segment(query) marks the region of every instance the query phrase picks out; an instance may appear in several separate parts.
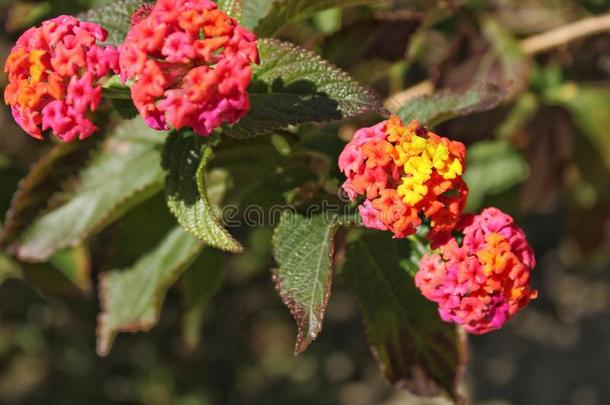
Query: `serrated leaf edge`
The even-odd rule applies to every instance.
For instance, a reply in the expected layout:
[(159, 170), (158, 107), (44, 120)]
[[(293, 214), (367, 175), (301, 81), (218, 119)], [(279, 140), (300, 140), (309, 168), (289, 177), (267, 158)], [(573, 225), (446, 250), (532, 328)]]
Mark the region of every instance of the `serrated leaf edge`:
[[(243, 9), (243, 0), (219, 0), (217, 3), (219, 9), (224, 12), (230, 17), (234, 19), (238, 24), (241, 20)], [(225, 3), (229, 3), (231, 5), (226, 7)]]
[[(342, 117), (337, 120), (344, 120), (349, 119), (367, 112), (374, 112), (386, 117), (390, 114), (374, 91), (369, 86), (364, 86), (339, 67), (324, 59), (319, 55), (309, 50), (300, 47), (293, 43), (272, 38), (263, 38), (258, 40), (258, 44), (266, 44), (275, 49), (281, 47), (287, 47), (289, 51), (294, 51), (306, 55), (309, 60), (313, 63), (319, 63), (325, 68), (331, 70), (342, 78), (350, 82), (361, 89), (364, 96), (372, 101), (374, 105), (372, 108), (362, 105), (354, 112), (347, 114), (342, 113)], [(286, 125), (281, 125), (277, 127), (266, 128), (262, 128), (251, 134), (245, 129), (239, 127), (239, 122), (233, 125), (224, 125), (224, 132), (230, 136), (237, 139), (248, 139), (263, 135), (267, 135), (294, 125), (302, 125), (307, 123), (296, 120), (287, 120)], [(269, 71), (277, 67), (276, 64), (259, 73), (254, 68), (254, 79), (262, 76)], [(331, 118), (326, 118), (321, 120), (312, 122), (320, 123), (338, 121)], [(248, 92), (251, 99), (258, 94), (267, 94), (263, 93)]]
[[(20, 210), (15, 209), (22, 200), (26, 199), (27, 195), (31, 190), (31, 187), (35, 186), (38, 182), (34, 184), (30, 184), (32, 180), (29, 174), (41, 169), (46, 165), (65, 155), (75, 152), (77, 149), (77, 144), (65, 144), (72, 149), (64, 151), (60, 150), (60, 144), (51, 149), (47, 154), (37, 161), (32, 164), (28, 170), (28, 174), (18, 182), (17, 189), (11, 200), (9, 208), (6, 213), (4, 222), (0, 231), (0, 245), (4, 245), (9, 237), (19, 225), (15, 222)], [(88, 156), (85, 160), (89, 160)], [(24, 189), (27, 185), (28, 188)]]
[[(457, 92), (450, 89), (443, 89), (433, 93), (420, 95), (413, 97), (404, 102), (402, 106), (396, 111), (397, 115), (401, 116), (401, 111), (407, 103), (416, 103), (422, 100), (432, 100), (435, 98), (441, 98), (446, 95), (459, 97), (464, 95), (471, 91), (475, 91), (488, 92), (492, 90), (499, 92), (499, 97), (492, 99), (490, 103), (482, 108), (476, 106), (482, 104), (482, 101), (473, 106), (457, 108), (434, 114), (428, 121), (421, 123), (429, 127), (434, 127), (448, 120), (480, 112), (492, 110), (500, 105), (508, 95), (507, 89), (494, 82), (482, 81), (484, 82), (478, 82), (471, 87), (461, 92)], [(486, 99), (490, 98), (488, 95)]]
[[(59, 244), (56, 244), (53, 250), (39, 254), (33, 254), (28, 252), (29, 248), (24, 250), (24, 246), (19, 240), (11, 244), (7, 249), (10, 253), (14, 255), (20, 260), (28, 262), (42, 262), (47, 260), (60, 250), (74, 247), (81, 243), (129, 210), (131, 208), (149, 197), (162, 190), (163, 186), (163, 179), (161, 176), (156, 182), (133, 190), (133, 192), (122, 199), (117, 201), (113, 206), (109, 208), (106, 216), (100, 219), (97, 223), (85, 228), (84, 232), (77, 238), (65, 241)], [(146, 151), (142, 153), (148, 153), (151, 151)], [(123, 206), (120, 210), (116, 208)]]
[(370, 331), (370, 321), (362, 304), (358, 298), (357, 301), (358, 306), (362, 315), (362, 323), (365, 334), (365, 338), (373, 356), (381, 371), (382, 376), (387, 384), (401, 390), (405, 390), (413, 393), (418, 396), (431, 397), (444, 393), (456, 402), (456, 404), (463, 404), (465, 400), (457, 391), (458, 388), (465, 374), (468, 360), (468, 344), (466, 332), (459, 326), (455, 326), (456, 331), (458, 363), (459, 363), (453, 385), (457, 390), (450, 392), (436, 382), (433, 382), (435, 391), (428, 391), (425, 393), (419, 390), (413, 390), (413, 383), (403, 378), (393, 381), (389, 377), (389, 373), (385, 363), (383, 362), (377, 349), (371, 340)]
[[(136, 260), (133, 266), (127, 268), (108, 271), (99, 274), (98, 297), (100, 305), (100, 311), (97, 317), (97, 322), (96, 333), (98, 340), (96, 346), (96, 350), (99, 356), (105, 356), (109, 354), (115, 339), (118, 333), (129, 333), (146, 332), (153, 328), (159, 321), (160, 311), (156, 311), (155, 319), (149, 323), (131, 323), (110, 331), (106, 334), (103, 326), (107, 316), (108, 302), (106, 297), (108, 297), (108, 290), (107, 279), (112, 273), (116, 272), (127, 271), (138, 266), (141, 261), (146, 259), (149, 253)], [(198, 252), (206, 246), (202, 243), (195, 245), (192, 251), (187, 258), (176, 264), (169, 276), (173, 275), (189, 265), (197, 258)], [(153, 301), (156, 307), (160, 305), (159, 301), (162, 295), (161, 291), (170, 287), (172, 283), (167, 284), (161, 284), (155, 292)]]
[[(227, 243), (226, 245), (217, 242), (217, 241), (207, 237), (205, 233), (201, 232), (186, 221), (183, 220), (180, 211), (186, 209), (181, 202), (177, 202), (182, 208), (177, 208), (173, 206), (167, 198), (167, 207), (174, 216), (183, 229), (204, 242), (210, 246), (233, 253), (240, 253), (244, 251), (243, 247), (222, 225), (214, 212), (213, 207), (208, 198), (204, 184), (205, 171), (208, 162), (212, 156), (212, 150), (210, 146), (206, 145), (195, 175), (199, 196), (204, 200), (208, 207), (210, 212), (210, 219), (216, 226), (216, 231), (220, 232), (224, 237)], [(179, 136), (176, 134), (171, 134), (168, 136)]]
[[(276, 267), (271, 268), (272, 278), (277, 292), (284, 304), (287, 306), (297, 325), (297, 337), (295, 345), (295, 355), (302, 353), (317, 337), (322, 330), (326, 309), (332, 288), (333, 263), (333, 259), (335, 252), (334, 238), (339, 227), (354, 225), (357, 221), (354, 216), (346, 218), (335, 215), (326, 226), (326, 232), (324, 237), (328, 246), (328, 283), (324, 288), (323, 301), (317, 317), (310, 309), (309, 314), (307, 314), (308, 309), (300, 307), (290, 296), (290, 291), (283, 289), (283, 282), (282, 278), (279, 274), (279, 269)], [(276, 228), (273, 234), (272, 241), (273, 255), (276, 256), (276, 246), (278, 246), (278, 233)], [(290, 216), (290, 211), (283, 213), (283, 217)], [(316, 320), (316, 323), (312, 328), (311, 319)], [(319, 260), (321, 262), (323, 251), (320, 251)], [(310, 218), (303, 218), (306, 220), (313, 220)], [(319, 272), (320, 266), (317, 266)]]
[[(369, 111), (376, 112), (382, 114), (387, 113), (387, 111), (379, 98), (376, 94), (370, 87), (366, 87), (359, 83), (344, 70), (333, 64), (314, 52), (300, 47), (293, 43), (287, 41), (283, 41), (273, 38), (263, 38), (258, 41), (259, 43), (267, 43), (275, 49), (286, 46), (291, 51), (295, 51), (303, 54), (310, 63), (318, 63), (324, 67), (336, 73), (340, 78), (350, 82), (354, 85), (359, 87), (364, 95), (376, 104), (374, 108), (370, 110), (365, 106), (359, 107), (358, 111), (345, 115), (343, 115), (341, 119), (348, 119)], [(258, 74), (257, 77), (263, 76), (269, 69), (261, 74)], [(330, 118), (325, 121), (332, 121)], [(294, 123), (289, 124), (294, 126)]]

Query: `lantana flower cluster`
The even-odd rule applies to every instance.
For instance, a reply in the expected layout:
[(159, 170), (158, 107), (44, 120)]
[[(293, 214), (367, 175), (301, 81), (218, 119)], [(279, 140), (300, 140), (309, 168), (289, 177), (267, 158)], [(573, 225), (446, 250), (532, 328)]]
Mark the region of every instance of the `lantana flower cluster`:
[(463, 241), (459, 244), (455, 238), (440, 247), (438, 253), (427, 254), (421, 259), (419, 271), (414, 280), (424, 296), (438, 304), (441, 319), (463, 325), (466, 331), (475, 334), (485, 333), (498, 329), (519, 310), (530, 302), (538, 293), (530, 288), (530, 271), (535, 267), (535, 258), (523, 231), (515, 224), (510, 216), (495, 208), (487, 208), (479, 215), (466, 217), (463, 229)]
[[(150, 127), (160, 130), (191, 128), (199, 135), (207, 136), (224, 124), (234, 124), (247, 113), (250, 107), (247, 89), (252, 79), (252, 64), (260, 63), (255, 36), (222, 11), (210, 0), (158, 0), (154, 5), (146, 4), (132, 15), (132, 25), (123, 44), (117, 47), (103, 45), (108, 34), (101, 26), (68, 16), (54, 18), (26, 31), (17, 41), (6, 62), (9, 82), (5, 90), (5, 100), (18, 124), (34, 138), (43, 139), (43, 131), (49, 130), (63, 141), (84, 140), (97, 130), (91, 119), (101, 100), (104, 79), (115, 72), (129, 86), (134, 105)], [(395, 115), (379, 124), (358, 130), (339, 157), (339, 168), (347, 178), (342, 187), (352, 201), (359, 200), (359, 212), (365, 227), (392, 232), (395, 238), (410, 237), (423, 224), (429, 227), (428, 238), (433, 250), (422, 258), (414, 281), (425, 297), (437, 303), (442, 320), (461, 324), (470, 333), (480, 334), (498, 329), (538, 294), (530, 286), (530, 273), (535, 265), (535, 258), (523, 232), (508, 215), (490, 207), (477, 216), (463, 214), (469, 189), (462, 177), (465, 171), (466, 148), (462, 143), (437, 135), (415, 121), (405, 124)]]
[(465, 330), (474, 334), (482, 334), (499, 328), (538, 294), (530, 288), (530, 273), (535, 265), (535, 258), (523, 232), (509, 215), (490, 207), (477, 216), (463, 214), (469, 189), (462, 178), (465, 168), (465, 148), (463, 144), (434, 134), (415, 121), (405, 126), (398, 117), (393, 117), (376, 125), (358, 130), (339, 157), (339, 167), (347, 178), (342, 187), (352, 201), (360, 197), (359, 212), (364, 226), (371, 229), (388, 230), (397, 238), (404, 238), (415, 234), (418, 227), (424, 223), (431, 228), (427, 236), (433, 250), (421, 259), (415, 281), (425, 297), (438, 304), (441, 318), (464, 326)]
[(101, 98), (101, 88), (99, 80), (113, 71), (118, 73), (118, 51), (115, 47), (99, 45), (107, 38), (107, 33), (100, 25), (81, 21), (71, 16), (61, 16), (42, 23), (41, 27), (34, 27), (26, 31), (17, 41), (6, 61), (5, 70), (9, 76), (9, 81), (4, 94), (6, 104), (11, 106), (13, 116), (18, 124), (30, 135), (38, 139), (43, 139), (42, 131), (49, 129), (62, 140), (67, 141), (87, 138), (97, 129), (89, 117), (89, 113), (96, 110)]
[(414, 234), (424, 218), (429, 220), (431, 231), (428, 237), (438, 243), (448, 236), (457, 223), (464, 207), (468, 189), (461, 176), (465, 167), (465, 148), (463, 144), (434, 134), (415, 121), (405, 126), (397, 116), (393, 117), (372, 127), (359, 129), (339, 157), (339, 166), (348, 178), (342, 186), (351, 200), (363, 195), (365, 201), (358, 207), (364, 225), (369, 228), (391, 231), (396, 237), (401, 238)]
[(259, 61), (255, 36), (223, 12), (211, 0), (158, 0), (152, 9), (143, 11), (149, 15), (140, 15), (120, 48), (120, 65), (122, 81), (132, 81), (131, 91), (134, 104), (150, 127), (161, 130), (189, 127), (199, 134), (205, 136), (224, 123), (233, 124), (249, 111), (249, 100), (247, 91), (252, 75), (251, 64)]

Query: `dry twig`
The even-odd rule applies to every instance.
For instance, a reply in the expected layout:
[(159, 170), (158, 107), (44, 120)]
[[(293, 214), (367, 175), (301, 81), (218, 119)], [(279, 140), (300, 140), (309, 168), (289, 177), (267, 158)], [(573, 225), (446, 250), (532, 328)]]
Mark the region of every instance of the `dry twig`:
[[(597, 34), (610, 31), (610, 12), (599, 16), (589, 17), (524, 39), (519, 42), (524, 54), (532, 56), (545, 51), (568, 44), (568, 43), (578, 39)], [(434, 93), (434, 84), (429, 80), (425, 80), (391, 96), (384, 103), (385, 107), (392, 111), (401, 107), (405, 102), (413, 97)]]

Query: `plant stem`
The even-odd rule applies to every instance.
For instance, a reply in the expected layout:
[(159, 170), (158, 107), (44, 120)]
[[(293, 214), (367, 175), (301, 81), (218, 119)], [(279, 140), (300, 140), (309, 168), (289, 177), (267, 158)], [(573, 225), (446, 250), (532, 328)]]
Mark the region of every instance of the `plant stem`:
[[(539, 34), (533, 35), (520, 41), (519, 44), (524, 53), (531, 56), (566, 44), (577, 39), (605, 32), (610, 31), (610, 12), (599, 16), (589, 17)], [(395, 111), (398, 109), (408, 100), (415, 96), (428, 95), (434, 93), (434, 83), (429, 80), (425, 80), (391, 96), (385, 100), (384, 105), (388, 110)]]

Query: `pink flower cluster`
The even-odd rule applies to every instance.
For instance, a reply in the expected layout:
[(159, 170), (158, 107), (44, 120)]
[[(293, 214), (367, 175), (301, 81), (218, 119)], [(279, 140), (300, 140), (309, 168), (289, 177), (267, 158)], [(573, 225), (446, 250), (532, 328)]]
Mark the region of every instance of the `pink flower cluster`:
[(258, 63), (258, 53), (254, 35), (218, 9), (215, 3), (209, 0), (158, 0), (152, 9), (136, 19), (140, 21), (132, 27), (120, 49), (120, 66), (123, 81), (132, 80), (131, 93), (135, 105), (150, 127), (161, 130), (189, 127), (201, 135), (207, 135), (225, 122), (233, 124), (249, 111), (248, 87), (252, 76), (251, 63)]
[(42, 131), (49, 129), (62, 140), (67, 142), (88, 137), (97, 129), (88, 116), (89, 113), (96, 110), (101, 98), (100, 79), (113, 71), (118, 73), (118, 52), (116, 48), (97, 44), (106, 40), (107, 33), (102, 27), (94, 23), (84, 22), (69, 16), (61, 16), (42, 23), (41, 27), (34, 27), (25, 32), (17, 41), (6, 61), (5, 70), (9, 75), (9, 82), (5, 90), (5, 103), (11, 106), (13, 115), (16, 121), (27, 133), (38, 139), (43, 139)]
[(441, 318), (445, 321), (463, 325), (466, 331), (475, 334), (482, 334), (498, 329), (517, 312), (537, 296), (537, 291), (530, 289), (530, 273), (536, 264), (533, 251), (527, 242), (524, 232), (515, 224), (510, 216), (495, 208), (487, 208), (479, 215), (465, 217), (463, 227), (463, 241), (460, 245), (454, 238), (439, 248), (440, 252), (426, 255), (422, 259), (414, 281), (424, 296), (438, 304)]

